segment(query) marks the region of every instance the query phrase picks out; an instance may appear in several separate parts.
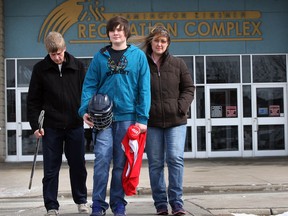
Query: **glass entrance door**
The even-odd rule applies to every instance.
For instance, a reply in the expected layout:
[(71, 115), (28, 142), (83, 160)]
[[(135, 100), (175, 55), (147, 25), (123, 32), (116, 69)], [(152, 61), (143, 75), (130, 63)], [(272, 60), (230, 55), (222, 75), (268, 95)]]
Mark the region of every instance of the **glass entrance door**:
[[(17, 92), (16, 102), (20, 104), (19, 108), (22, 108), (17, 111), (17, 117), (16, 119), (18, 127), (17, 128), (17, 132), (18, 136), (17, 141), (17, 145), (19, 150), (18, 155), (19, 153), (19, 159), (22, 161), (31, 161), (35, 152), (36, 140), (29, 124), (27, 117), (27, 107), (26, 102), (27, 104), (28, 89), (24, 88), (26, 89), (18, 89)], [(42, 144), (40, 139), (40, 142), (38, 156), (37, 160), (42, 160)]]
[[(27, 119), (27, 108), (26, 104), (28, 92), (28, 88), (19, 88), (16, 90), (15, 101), (15, 117), (10, 119), (12, 120), (7, 124), (7, 152), (8, 152), (6, 160), (9, 161), (33, 161), (33, 156), (35, 152), (36, 141), (33, 133)], [(42, 160), (42, 145), (40, 140), (40, 147), (38, 156), (38, 160)]]
[(287, 108), (287, 104), (286, 85), (281, 85), (277, 84), (277, 86), (271, 85), (254, 86), (252, 94), (255, 101), (252, 111), (253, 115), (253, 147), (255, 156), (274, 156), (287, 155), (287, 137), (285, 136), (287, 133), (287, 116), (286, 112)]
[[(18, 88), (16, 92), (16, 98), (15, 105), (16, 103), (15, 118), (7, 125), (8, 143), (7, 148), (8, 150), (7, 161), (32, 161), (35, 151), (36, 143), (36, 139), (34, 136), (27, 118), (27, 105), (28, 88)], [(85, 145), (87, 155), (85, 156), (87, 160), (93, 160), (94, 155), (90, 154), (93, 152), (93, 142), (88, 147), (88, 136), (86, 132), (85, 135), (86, 138)], [(40, 143), (39, 150), (37, 158), (38, 162), (43, 160), (42, 151), (42, 139), (40, 139)], [(87, 125), (85, 123), (85, 131), (88, 132), (89, 130)], [(63, 160), (67, 160), (64, 154), (63, 155)]]
[(206, 98), (208, 106), (208, 109), (206, 109), (207, 122), (206, 126), (207, 146), (207, 151), (208, 157), (223, 157), (240, 156), (241, 154), (240, 138), (241, 132), (240, 122), (241, 110), (239, 105), (240, 103), (240, 94), (239, 85), (225, 85), (225, 87), (221, 86), (209, 86), (207, 90), (208, 94)]

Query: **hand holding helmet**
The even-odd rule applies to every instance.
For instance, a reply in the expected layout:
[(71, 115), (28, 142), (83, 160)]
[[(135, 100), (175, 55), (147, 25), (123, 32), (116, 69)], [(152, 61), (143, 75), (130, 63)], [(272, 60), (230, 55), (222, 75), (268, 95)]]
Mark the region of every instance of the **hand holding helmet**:
[(89, 114), (87, 113), (86, 112), (83, 116), (83, 119), (86, 124), (91, 128), (95, 127), (94, 126), (93, 121), (91, 119)]

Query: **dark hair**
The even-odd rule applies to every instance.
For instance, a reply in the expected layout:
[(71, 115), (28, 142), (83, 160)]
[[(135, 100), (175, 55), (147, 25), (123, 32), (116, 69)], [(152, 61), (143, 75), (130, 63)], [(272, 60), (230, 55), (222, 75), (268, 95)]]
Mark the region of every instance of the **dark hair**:
[(121, 28), (123, 28), (124, 33), (127, 39), (131, 36), (130, 29), (130, 25), (128, 21), (128, 20), (123, 17), (119, 16), (116, 16), (112, 18), (107, 22), (106, 29), (106, 33), (109, 39), (109, 33), (110, 31), (114, 31), (117, 27), (119, 24)]
[(171, 40), (170, 35), (168, 31), (165, 27), (161, 25), (156, 25), (158, 26), (154, 26), (147, 37), (146, 38), (143, 47), (144, 51), (145, 49), (146, 54), (151, 55), (152, 51), (152, 46), (151, 44), (154, 37), (156, 36), (160, 37), (163, 36), (167, 38), (168, 45), (167, 49), (163, 54), (163, 56), (167, 56), (169, 52), (168, 50), (169, 44), (170, 46)]

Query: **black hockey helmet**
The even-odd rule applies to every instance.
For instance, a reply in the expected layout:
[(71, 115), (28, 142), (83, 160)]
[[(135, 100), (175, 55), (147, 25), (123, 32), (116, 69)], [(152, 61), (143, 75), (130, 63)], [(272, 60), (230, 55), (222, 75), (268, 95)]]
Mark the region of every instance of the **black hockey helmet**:
[(113, 112), (112, 113), (113, 103), (109, 98), (107, 94), (95, 94), (90, 100), (88, 106), (88, 113), (90, 117), (94, 124), (94, 128), (98, 129), (96, 130), (101, 130), (106, 128), (110, 126), (112, 122)]

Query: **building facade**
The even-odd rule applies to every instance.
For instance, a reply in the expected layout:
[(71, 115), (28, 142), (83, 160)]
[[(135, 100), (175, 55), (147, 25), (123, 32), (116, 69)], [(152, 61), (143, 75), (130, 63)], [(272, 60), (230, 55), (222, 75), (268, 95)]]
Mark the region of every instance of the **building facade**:
[[(172, 42), (169, 52), (184, 59), (190, 70), (196, 87), (195, 97), (189, 113), (185, 151), (185, 158), (285, 156), (288, 155), (287, 75), (288, 51), (288, 1), (284, 0), (152, 0), (143, 1), (136, 0), (36, 0), (0, 0), (0, 7), (0, 84), (2, 93), (0, 99), (0, 161), (32, 161), (34, 152), (35, 140), (26, 116), (26, 98), (33, 65), (47, 54), (42, 41), (50, 30), (60, 31), (66, 39), (68, 51), (83, 61), (87, 66), (95, 53), (108, 42), (105, 30), (106, 21), (116, 15), (124, 16), (130, 21), (132, 37), (147, 35), (155, 23), (163, 25), (170, 31)], [(86, 160), (93, 160), (93, 145), (87, 141)], [(39, 160), (42, 160), (40, 148)]]

